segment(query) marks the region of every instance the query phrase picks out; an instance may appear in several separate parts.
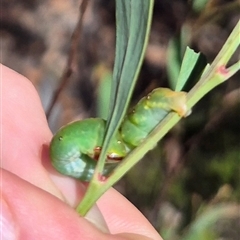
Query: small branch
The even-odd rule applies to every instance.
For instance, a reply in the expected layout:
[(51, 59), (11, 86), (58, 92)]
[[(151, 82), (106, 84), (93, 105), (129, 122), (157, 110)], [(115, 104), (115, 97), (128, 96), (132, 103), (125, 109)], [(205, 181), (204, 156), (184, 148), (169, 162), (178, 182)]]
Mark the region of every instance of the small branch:
[(58, 100), (61, 93), (69, 81), (72, 75), (76, 68), (78, 59), (77, 57), (77, 53), (78, 45), (80, 41), (82, 25), (83, 21), (83, 17), (87, 7), (88, 1), (89, 0), (83, 0), (79, 8), (79, 17), (78, 21), (71, 38), (71, 43), (67, 61), (66, 66), (61, 78), (60, 83), (54, 94), (53, 98), (47, 111), (46, 112), (46, 116), (48, 120), (50, 116), (53, 109), (55, 105)]

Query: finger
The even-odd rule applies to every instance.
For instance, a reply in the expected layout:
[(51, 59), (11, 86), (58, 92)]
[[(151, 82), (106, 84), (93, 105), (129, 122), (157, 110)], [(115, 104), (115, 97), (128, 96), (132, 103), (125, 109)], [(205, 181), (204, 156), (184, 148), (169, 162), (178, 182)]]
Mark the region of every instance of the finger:
[[(42, 146), (46, 145), (50, 142), (51, 134), (47, 126), (46, 119), (36, 92), (32, 85), (27, 79), (7, 68), (1, 67), (4, 72), (3, 79), (7, 79), (3, 84), (3, 100), (8, 103), (8, 107), (3, 107), (4, 117), (3, 122), (6, 129), (3, 135), (4, 143), (4, 168), (16, 174), (22, 178), (47, 191), (56, 196), (61, 197), (60, 193), (51, 180), (46, 169), (49, 171), (54, 182), (63, 193), (67, 199), (71, 206), (75, 206), (84, 193), (82, 185), (77, 181), (59, 174), (51, 167), (50, 161), (48, 155), (48, 149), (43, 150)], [(126, 232), (145, 233), (150, 236), (156, 236), (160, 239), (152, 227), (136, 208), (119, 194), (110, 189), (100, 200), (100, 206), (112, 232)], [(10, 94), (9, 89), (15, 89)], [(9, 120), (11, 120), (11, 124), (9, 127)], [(19, 122), (16, 116), (19, 116)], [(142, 224), (145, 224), (143, 228)]]
[(44, 144), (48, 144), (51, 137), (51, 132), (46, 128), (47, 124), (39, 98), (35, 90), (30, 81), (8, 68), (1, 65), (2, 96), (2, 134), (1, 138), (2, 150), (2, 167), (16, 174), (22, 178), (42, 188), (49, 192), (59, 195), (56, 191), (57, 190), (41, 163), (42, 153), (42, 147)]
[(113, 235), (101, 232), (99, 229), (83, 218), (79, 217), (75, 211), (59, 200), (59, 199), (10, 173), (2, 169), (1, 173), (2, 179), (0, 187), (2, 194), (0, 199), (2, 208), (1, 215), (3, 234), (4, 239), (18, 239), (22, 240), (43, 239), (54, 239), (63, 240), (67, 239), (106, 240), (148, 240), (153, 238), (142, 236), (138, 234), (124, 233)]
[[(97, 203), (98, 206), (105, 219), (107, 219), (108, 226), (111, 233), (115, 233), (128, 232), (138, 234), (143, 236), (147, 236), (152, 239), (157, 240), (162, 240), (159, 234), (137, 208), (130, 203), (127, 199), (114, 189), (109, 189), (99, 200)], [(137, 239), (139, 238), (134, 238)]]
[(1, 186), (2, 197), (1, 202), (3, 207), (2, 216), (5, 224), (3, 228), (5, 236), (12, 235), (16, 237), (12, 239), (22, 239), (26, 240), (31, 239), (82, 239), (110, 239), (108, 235), (100, 231), (89, 222), (79, 216), (74, 210), (52, 195), (36, 187), (8, 172), (3, 170), (1, 173), (2, 177)]
[(83, 195), (85, 190), (80, 183), (58, 173), (52, 166), (50, 162), (48, 148), (52, 135), (48, 127), (47, 121), (37, 92), (31, 82), (21, 75), (6, 67), (1, 64), (2, 98), (2, 136), (0, 140), (2, 145), (2, 167), (37, 186), (68, 202), (70, 205), (74, 206), (79, 202), (79, 198)]

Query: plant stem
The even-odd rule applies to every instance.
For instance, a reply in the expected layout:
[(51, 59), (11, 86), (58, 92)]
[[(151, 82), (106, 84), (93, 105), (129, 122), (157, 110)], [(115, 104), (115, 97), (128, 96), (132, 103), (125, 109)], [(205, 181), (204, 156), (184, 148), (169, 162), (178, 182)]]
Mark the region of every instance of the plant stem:
[[(77, 208), (78, 213), (83, 216), (87, 213), (92, 206), (100, 197), (100, 196), (112, 186), (151, 149), (155, 147), (156, 143), (181, 119), (176, 113), (171, 112), (149, 135), (148, 138), (143, 141), (142, 144), (129, 153), (127, 157), (123, 160), (108, 179), (104, 182), (96, 181), (95, 178), (90, 183), (87, 190), (85, 195), (82, 201)], [(238, 22), (228, 39), (219, 53), (213, 62), (202, 76), (199, 81), (187, 95), (187, 103), (188, 109), (191, 109), (201, 98), (218, 85), (224, 82), (228, 79), (240, 69), (240, 62), (236, 63), (227, 69), (226, 66), (229, 60), (239, 45), (240, 27), (240, 22)]]

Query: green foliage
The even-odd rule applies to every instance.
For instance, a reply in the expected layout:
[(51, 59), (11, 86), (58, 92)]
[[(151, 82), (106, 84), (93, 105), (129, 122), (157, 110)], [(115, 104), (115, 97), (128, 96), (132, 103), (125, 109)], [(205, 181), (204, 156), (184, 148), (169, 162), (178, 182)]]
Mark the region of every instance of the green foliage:
[(208, 2), (208, 0), (193, 0), (192, 3), (192, 9), (197, 12), (201, 12), (205, 7)]
[(97, 167), (98, 171), (102, 172), (104, 165), (105, 157), (108, 145), (119, 127), (125, 114), (136, 82), (146, 49), (152, 16), (153, 0), (144, 1), (124, 0), (116, 1), (116, 12), (117, 30), (116, 51), (115, 62), (113, 72), (113, 81), (111, 93), (110, 109), (107, 121), (107, 126), (105, 138), (100, 156), (99, 163)]
[(176, 91), (180, 91), (183, 89), (187, 91), (192, 88), (207, 67), (207, 62), (204, 55), (200, 53), (196, 53), (194, 50), (190, 49), (187, 45), (189, 40), (188, 39), (190, 36), (188, 26), (183, 26), (179, 38), (178, 36), (172, 39), (169, 44), (167, 53), (167, 71), (169, 79), (169, 83), (172, 89)]
[[(152, 0), (145, 1), (123, 0), (118, 0), (116, 3), (116, 18), (117, 26), (116, 33), (117, 37), (116, 42), (116, 49), (115, 62), (113, 72), (113, 82), (111, 92), (110, 109), (107, 121), (106, 133), (98, 163), (96, 168), (94, 177), (89, 186), (86, 194), (80, 205), (78, 206), (77, 210), (81, 215), (85, 215), (86, 213), (95, 202), (116, 180), (112, 183), (108, 182), (109, 185), (101, 186), (98, 177), (98, 173), (103, 171), (105, 160), (106, 152), (112, 138), (119, 127), (126, 112), (138, 75), (143, 59), (148, 40), (152, 16), (153, 6), (154, 1)], [(96, 188), (100, 190), (96, 193)]]
[(196, 53), (191, 49), (188, 47), (187, 47), (183, 58), (180, 70), (178, 74), (178, 77), (176, 82), (175, 91), (181, 91), (186, 83), (194, 68), (199, 58), (200, 54), (201, 53)]
[[(152, 11), (152, 1), (117, 1), (117, 35), (116, 58), (114, 69), (112, 91), (111, 104), (108, 121), (108, 128), (104, 145), (101, 154), (101, 158), (95, 171), (95, 176), (91, 182), (84, 198), (77, 210), (81, 215), (85, 215), (94, 202), (110, 187), (114, 184), (151, 149), (155, 147), (157, 142), (181, 119), (177, 114), (171, 113), (152, 131), (147, 139), (143, 141), (141, 145), (133, 150), (119, 165), (111, 176), (104, 182), (99, 181), (97, 173), (102, 172), (104, 165), (104, 158), (107, 146), (115, 132), (118, 128), (126, 111), (131, 95), (142, 61), (148, 37)], [(232, 33), (214, 61), (206, 69), (206, 64), (199, 64), (199, 57), (189, 49), (184, 59), (184, 63), (180, 65), (176, 62), (172, 83), (173, 88), (181, 89), (185, 85), (192, 81), (191, 85), (195, 84), (187, 96), (187, 105), (190, 110), (204, 95), (228, 79), (239, 70), (240, 62), (235, 63), (227, 67), (228, 62), (231, 57), (239, 45), (237, 37), (239, 34), (239, 23), (234, 29)], [(200, 232), (198, 235), (210, 239), (214, 237), (211, 231), (206, 230), (216, 219), (220, 217), (220, 213), (211, 212), (216, 217), (203, 226), (202, 224), (208, 218), (204, 215), (201, 219), (200, 224), (196, 223), (190, 228), (186, 239), (191, 239), (195, 232)], [(184, 192), (181, 193), (181, 189), (176, 185), (175, 189), (179, 189), (180, 196), (184, 197)], [(137, 4), (134, 9), (130, 7), (129, 3), (133, 4)], [(201, 162), (202, 158), (194, 156)], [(192, 73), (198, 69), (196, 75)], [(180, 197), (177, 201), (181, 201)], [(214, 166), (211, 170), (213, 172)], [(188, 199), (183, 201), (190, 201)]]
[(198, 215), (197, 217), (191, 224), (184, 235), (182, 239), (187, 240), (214, 240), (218, 237), (216, 232), (213, 227), (214, 225), (219, 219), (234, 218), (238, 217), (238, 211), (240, 210), (238, 206), (234, 204), (217, 204), (219, 205), (211, 206), (211, 205), (205, 208), (203, 212)]
[(187, 36), (189, 36), (188, 29), (186, 26), (184, 29), (183, 27), (180, 33), (180, 36), (173, 38), (169, 43), (167, 54), (167, 71), (169, 78), (170, 85), (172, 89), (175, 89), (178, 77), (180, 72), (182, 60), (187, 46), (188, 38)]

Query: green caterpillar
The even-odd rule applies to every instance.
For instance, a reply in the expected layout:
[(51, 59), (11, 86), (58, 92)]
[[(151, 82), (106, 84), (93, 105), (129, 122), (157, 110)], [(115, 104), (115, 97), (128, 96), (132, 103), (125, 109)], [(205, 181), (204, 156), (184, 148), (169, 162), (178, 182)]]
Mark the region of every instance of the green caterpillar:
[[(187, 111), (186, 102), (186, 92), (175, 92), (166, 88), (157, 88), (149, 94), (141, 99), (128, 115), (126, 115), (117, 134), (114, 136), (107, 153), (107, 158), (103, 174), (105, 176), (109, 174), (116, 166), (118, 162), (122, 159), (133, 149), (139, 145), (165, 116), (171, 111), (175, 111), (181, 116), (185, 116)], [(99, 118), (90, 118), (84, 120), (72, 122), (62, 127), (54, 136), (50, 144), (50, 155), (53, 165), (60, 173), (74, 177), (84, 181), (90, 181), (93, 175), (94, 171), (103, 141), (106, 125), (106, 121)]]

